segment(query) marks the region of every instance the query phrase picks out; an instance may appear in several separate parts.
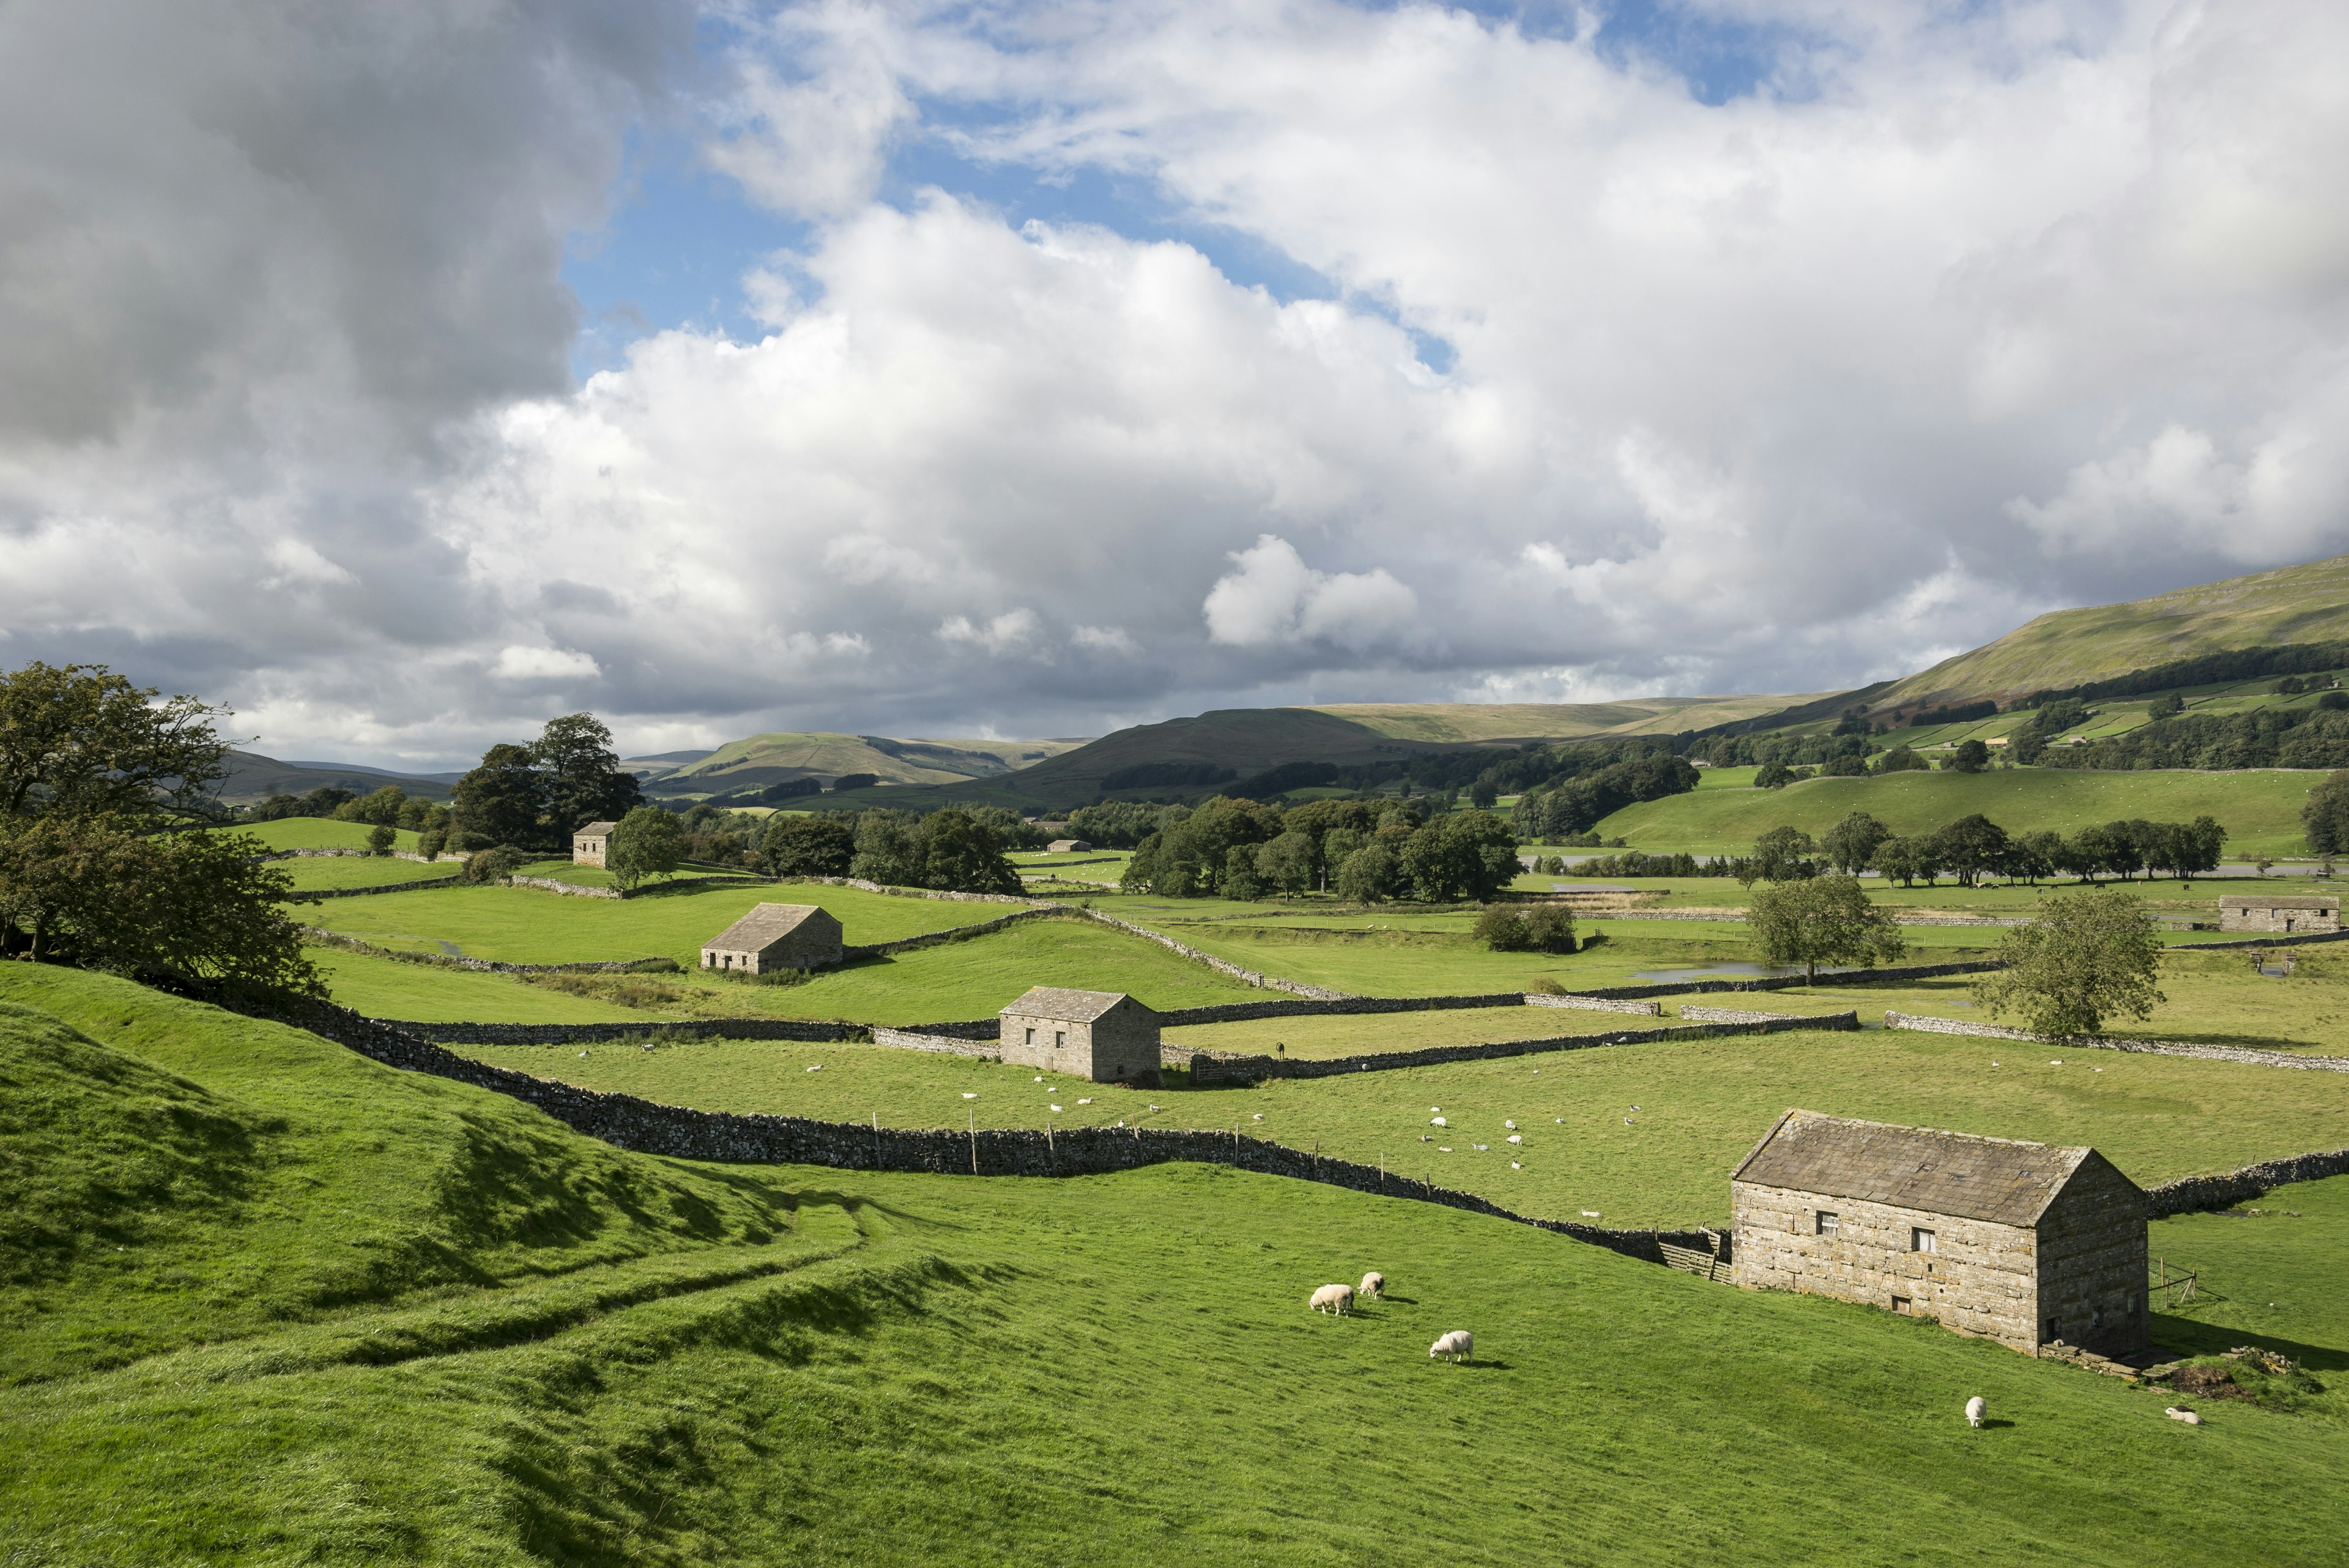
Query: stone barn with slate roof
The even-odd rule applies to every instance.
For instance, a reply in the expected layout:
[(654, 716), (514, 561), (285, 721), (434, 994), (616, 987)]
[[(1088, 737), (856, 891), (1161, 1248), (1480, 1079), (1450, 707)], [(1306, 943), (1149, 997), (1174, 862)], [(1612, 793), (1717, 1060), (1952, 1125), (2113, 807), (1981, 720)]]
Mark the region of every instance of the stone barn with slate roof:
[(573, 864), (600, 867), (605, 867), (610, 836), (618, 825), (610, 821), (589, 822), (574, 834)]
[(838, 964), (844, 957), (841, 922), (819, 907), (762, 902), (701, 949), (702, 968), (760, 974), (788, 969), (802, 970)]
[(1036, 986), (1001, 1012), (999, 1044), (1002, 1061), (1100, 1081), (1155, 1087), (1162, 1084), (1161, 1033), (1157, 1013), (1128, 995)]
[(2032, 1353), (2054, 1341), (2116, 1356), (2147, 1345), (2147, 1215), (2144, 1192), (2091, 1147), (2067, 1147), (1873, 1123), (1793, 1109), (1781, 1117), (1733, 1173), (1733, 1277), (1739, 1286), (1809, 1292), (1920, 1316)]
[(2281, 896), (2273, 894), (2227, 894), (2220, 898), (2220, 929), (2230, 931), (2277, 933), (2337, 932), (2340, 929), (2340, 898), (2331, 895)]

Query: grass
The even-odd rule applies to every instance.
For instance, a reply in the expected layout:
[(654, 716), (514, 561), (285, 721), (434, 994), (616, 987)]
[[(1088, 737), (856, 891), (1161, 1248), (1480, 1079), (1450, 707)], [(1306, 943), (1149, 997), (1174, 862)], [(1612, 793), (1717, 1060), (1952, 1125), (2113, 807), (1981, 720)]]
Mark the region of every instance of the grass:
[(1164, 1031), (1168, 1045), (1270, 1055), (1279, 1054), (1297, 1059), (1324, 1059), (1373, 1053), (1409, 1051), (1438, 1046), (1592, 1033), (1665, 1023), (1670, 1020), (1623, 1013), (1512, 1005), (1504, 1007), (1385, 1014), (1299, 1016), (1192, 1026)]
[[(2143, 1184), (2316, 1148), (2349, 1147), (2349, 1075), (2292, 1072), (2189, 1059), (2085, 1053), (1916, 1033), (1808, 1032), (1616, 1046), (1202, 1092), (1083, 1084), (1024, 1068), (875, 1046), (688, 1041), (650, 1053), (625, 1046), (466, 1047), (467, 1054), (537, 1075), (700, 1108), (783, 1113), (918, 1127), (1098, 1125), (1123, 1122), (1243, 1131), (1481, 1193), (1521, 1212), (1563, 1219), (1599, 1210), (1610, 1224), (1672, 1226), (1726, 1222), (1729, 1169), (1778, 1114), (1795, 1105), (1847, 1116), (2057, 1143), (2092, 1143)], [(1508, 1147), (1504, 1121), (1516, 1120), (1524, 1144)]]
[[(1484, 1563), (1875, 1563), (1919, 1559), (1919, 1521), (1983, 1561), (2134, 1565), (2152, 1543), (2181, 1564), (2338, 1563), (2344, 1550), (2323, 1499), (2349, 1483), (2349, 1441), (2334, 1423), (2231, 1407), (2197, 1432), (2161, 1418), (2163, 1397), (1875, 1311), (1815, 1298), (1740, 1293), (1498, 1220), (1195, 1165), (1065, 1182), (877, 1176), (786, 1168), (690, 1167), (595, 1146), (498, 1096), (371, 1065), (303, 1034), (229, 1019), (93, 977), (6, 975), (0, 988), (78, 1022), (0, 1017), (0, 1069), (41, 1091), (9, 1095), (9, 1213), (44, 1218), (6, 1231), (9, 1388), (0, 1391), (0, 1515), (13, 1560), (32, 1563), (560, 1562), (567, 1563), (1332, 1563), (1378, 1558)], [(1371, 1266), (1395, 1281), (1391, 1299), (1347, 1321), (1308, 1314), (1307, 1292)], [(1476, 1367), (1432, 1365), (1427, 1342), (1456, 1325), (1477, 1333)], [(2002, 1424), (1971, 1432), (1958, 1408), (1976, 1393)]]
[(2208, 813), (2227, 827), (2229, 854), (2300, 854), (2303, 848), (2299, 812), (2308, 792), (2326, 775), (2309, 770), (2099, 772), (2014, 767), (1977, 773), (1914, 772), (1864, 778), (1817, 778), (1772, 791), (1706, 789), (1629, 806), (1601, 821), (1596, 831), (1640, 850), (1720, 854), (1744, 853), (1764, 831), (1785, 825), (1820, 835), (1850, 812), (1866, 810), (1902, 835), (1929, 832), (1964, 815), (1982, 813), (2011, 832), (2050, 829), (2069, 833), (2088, 825), (2126, 818), (2185, 821)]
[(429, 864), (388, 857), (304, 857), (274, 862), (274, 867), (288, 876), (298, 891), (392, 885), (422, 880), (455, 878), (462, 867), (454, 860)]
[[(296, 817), (238, 826), (229, 831), (250, 835), (274, 849), (316, 848), (324, 847), (366, 849), (373, 829), (370, 825), (322, 818)], [(419, 836), (416, 831), (396, 829), (396, 849), (417, 851)]]
[(892, 897), (831, 886), (784, 884), (701, 888), (683, 882), (627, 900), (584, 898), (537, 889), (489, 887), (454, 890), (432, 889), (327, 904), (310, 916), (310, 923), (397, 950), (434, 951), (453, 941), (466, 956), (524, 964), (620, 961), (661, 956), (697, 967), (700, 947), (760, 902), (817, 903), (841, 919), (848, 943), (884, 942), (998, 919), (1017, 906)]
[(315, 946), (305, 952), (325, 974), (334, 1001), (372, 1017), (428, 1022), (476, 1022), (551, 1023), (623, 1022), (647, 1016), (635, 1008), (527, 984), (504, 975), (420, 965)]
[(2340, 1260), (2349, 1249), (2349, 1176), (2276, 1189), (2257, 1200), (2221, 1213), (2183, 1215), (2158, 1221), (2150, 1228), (2150, 1251), (2161, 1259), (2171, 1275), (2192, 1271), (2199, 1275), (2194, 1301), (2172, 1300), (2153, 1320), (2158, 1342), (2198, 1355), (2215, 1355), (2246, 1343), (2281, 1351), (2315, 1372), (2329, 1386), (2322, 1405), (2336, 1418), (2349, 1417), (2349, 1302), (2339, 1289)]

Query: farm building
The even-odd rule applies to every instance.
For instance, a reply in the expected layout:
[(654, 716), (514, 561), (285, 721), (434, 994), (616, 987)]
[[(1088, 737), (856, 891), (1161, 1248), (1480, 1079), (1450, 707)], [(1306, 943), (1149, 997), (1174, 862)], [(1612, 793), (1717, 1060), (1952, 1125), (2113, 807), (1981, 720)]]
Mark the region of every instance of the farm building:
[(610, 836), (618, 825), (609, 821), (597, 821), (585, 825), (574, 834), (573, 864), (600, 867), (605, 867)]
[(2112, 1356), (2138, 1350), (2147, 1344), (2147, 1217), (2144, 1192), (2091, 1147), (2068, 1147), (1867, 1122), (1794, 1109), (1782, 1116), (1733, 1173), (1733, 1277), (1738, 1285), (1818, 1293), (1917, 1315), (2031, 1353), (2057, 1341)]
[(1036, 986), (1000, 1013), (1000, 1054), (1003, 1061), (1086, 1077), (1092, 1081), (1157, 1086), (1161, 1082), (1161, 1035), (1157, 1013), (1128, 995)]
[(1055, 839), (1047, 846), (1048, 852), (1064, 853), (1090, 852), (1094, 846), (1086, 841), (1075, 838)]
[(761, 902), (701, 949), (701, 967), (760, 974), (788, 969), (809, 969), (839, 963), (843, 960), (843, 929), (839, 921), (820, 907)]
[(2228, 894), (2220, 899), (2221, 930), (2271, 933), (2338, 932), (2340, 899), (2337, 896), (2284, 896), (2266, 894)]

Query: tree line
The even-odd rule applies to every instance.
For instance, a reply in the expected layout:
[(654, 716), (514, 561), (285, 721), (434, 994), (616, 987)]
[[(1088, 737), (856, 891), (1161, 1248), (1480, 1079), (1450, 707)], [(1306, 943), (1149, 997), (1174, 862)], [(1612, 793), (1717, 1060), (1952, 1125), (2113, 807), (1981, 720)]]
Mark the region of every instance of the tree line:
[(1516, 836), (1506, 821), (1488, 811), (1432, 812), (1408, 801), (1324, 800), (1284, 809), (1256, 801), (1217, 796), (1195, 809), (1165, 808), (1137, 844), (1121, 883), (1125, 889), (1174, 897), (1220, 897), (1239, 899), (1328, 890), (1350, 902), (1371, 903), (1404, 898), (1431, 903), (1486, 899), (1517, 875)]

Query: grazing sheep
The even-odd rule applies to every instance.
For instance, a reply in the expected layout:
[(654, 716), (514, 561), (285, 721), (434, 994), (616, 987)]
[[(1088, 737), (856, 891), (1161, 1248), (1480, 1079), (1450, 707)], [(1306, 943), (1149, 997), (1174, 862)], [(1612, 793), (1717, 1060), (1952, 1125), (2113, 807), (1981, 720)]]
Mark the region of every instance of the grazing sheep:
[(1332, 1283), (1319, 1288), (1312, 1293), (1309, 1304), (1313, 1311), (1329, 1311), (1334, 1315), (1347, 1315), (1350, 1309), (1355, 1293), (1352, 1286), (1341, 1283)]
[(1358, 1289), (1359, 1296), (1368, 1299), (1377, 1299), (1382, 1296), (1386, 1281), (1382, 1274), (1375, 1270), (1365, 1273)]
[(1456, 1365), (1462, 1362), (1473, 1362), (1473, 1335), (1469, 1331), (1456, 1330), (1444, 1334), (1432, 1345), (1429, 1354), (1431, 1359), (1450, 1359)]
[(2202, 1424), (2202, 1417), (2193, 1410), (2178, 1407), (2169, 1407), (2165, 1409), (2165, 1415), (2171, 1418), (2189, 1425), (2198, 1426)]
[(1970, 1428), (1980, 1428), (1986, 1411), (1986, 1403), (1982, 1397), (1976, 1396), (1967, 1401), (1964, 1411)]

